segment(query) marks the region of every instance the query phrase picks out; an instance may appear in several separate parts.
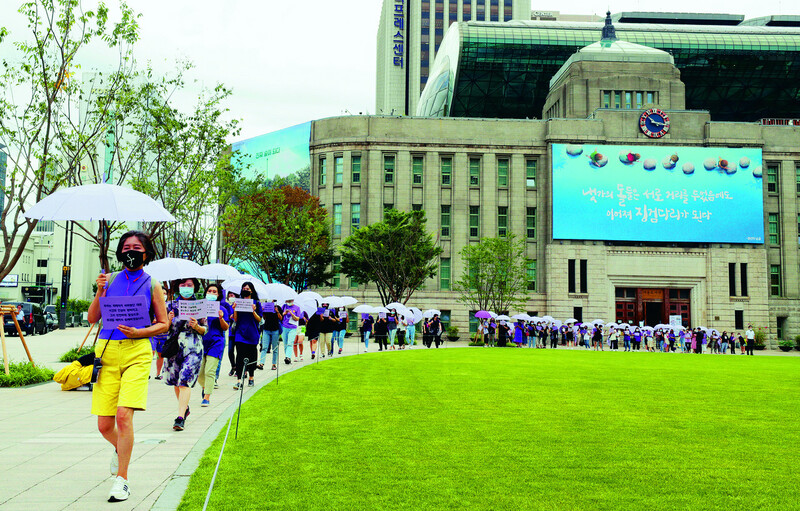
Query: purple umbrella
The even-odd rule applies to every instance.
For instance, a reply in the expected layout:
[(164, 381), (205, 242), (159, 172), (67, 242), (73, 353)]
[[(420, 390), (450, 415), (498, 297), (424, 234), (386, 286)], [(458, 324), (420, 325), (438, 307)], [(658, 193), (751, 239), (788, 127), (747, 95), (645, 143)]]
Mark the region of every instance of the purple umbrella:
[(474, 317), (481, 319), (488, 319), (492, 317), (492, 313), (488, 311), (482, 310), (475, 313)]

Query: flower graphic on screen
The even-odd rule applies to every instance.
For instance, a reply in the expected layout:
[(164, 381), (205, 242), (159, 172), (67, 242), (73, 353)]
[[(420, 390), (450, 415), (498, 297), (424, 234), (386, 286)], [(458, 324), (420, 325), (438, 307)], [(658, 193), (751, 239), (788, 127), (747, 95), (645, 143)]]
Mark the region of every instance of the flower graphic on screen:
[(590, 160), (590, 165), (597, 167), (601, 167), (605, 166), (608, 162), (608, 158), (604, 155), (600, 153), (595, 149), (590, 155), (587, 155)]
[(628, 151), (624, 150), (619, 152), (619, 158), (620, 162), (626, 165), (631, 165), (637, 161), (640, 160), (641, 156), (639, 153), (635, 153)]

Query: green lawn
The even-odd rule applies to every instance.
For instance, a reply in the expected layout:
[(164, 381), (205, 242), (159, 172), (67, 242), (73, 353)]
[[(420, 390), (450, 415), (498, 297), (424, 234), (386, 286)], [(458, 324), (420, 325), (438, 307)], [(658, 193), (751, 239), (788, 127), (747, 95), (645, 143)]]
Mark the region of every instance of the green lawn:
[[(208, 509), (671, 509), (797, 509), (800, 460), (800, 357), (726, 356), (549, 350), (469, 348), (377, 353), (336, 359), (294, 372), (263, 388), (244, 405), (238, 440), (229, 439)], [(201, 509), (224, 435), (224, 428), (192, 477), (180, 510)]]

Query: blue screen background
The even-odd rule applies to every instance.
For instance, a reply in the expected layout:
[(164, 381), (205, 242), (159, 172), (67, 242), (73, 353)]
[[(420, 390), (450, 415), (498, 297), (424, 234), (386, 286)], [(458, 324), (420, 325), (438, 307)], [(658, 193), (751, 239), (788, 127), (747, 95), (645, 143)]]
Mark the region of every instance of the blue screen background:
[(625, 145), (567, 144), (552, 144), (553, 239), (620, 240), (664, 242), (739, 243), (759, 244), (764, 242), (763, 194), (762, 189), (762, 153), (760, 148), (744, 148)]

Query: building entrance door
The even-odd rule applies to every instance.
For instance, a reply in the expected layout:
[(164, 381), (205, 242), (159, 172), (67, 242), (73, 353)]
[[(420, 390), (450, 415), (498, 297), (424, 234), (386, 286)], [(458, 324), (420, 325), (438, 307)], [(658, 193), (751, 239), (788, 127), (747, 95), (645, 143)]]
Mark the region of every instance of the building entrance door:
[(644, 321), (646, 326), (654, 326), (663, 323), (664, 310), (663, 303), (664, 302), (651, 301), (647, 302), (644, 302)]
[(691, 318), (690, 289), (658, 288), (616, 288), (615, 293), (616, 298), (615, 303), (616, 321), (636, 325), (642, 322), (650, 327), (660, 323), (669, 323), (669, 315), (680, 315), (684, 326), (689, 326)]

